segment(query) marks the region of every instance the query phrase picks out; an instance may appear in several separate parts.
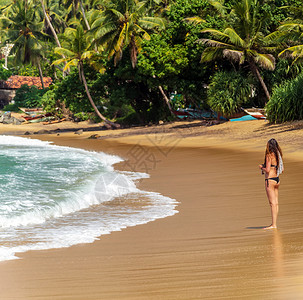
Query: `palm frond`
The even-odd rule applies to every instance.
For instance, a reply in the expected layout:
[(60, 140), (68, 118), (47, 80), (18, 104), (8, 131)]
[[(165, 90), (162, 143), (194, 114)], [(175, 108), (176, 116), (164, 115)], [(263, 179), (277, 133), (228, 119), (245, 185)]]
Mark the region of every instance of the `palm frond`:
[(115, 23), (113, 22), (108, 23), (104, 24), (98, 28), (93, 29), (91, 30), (95, 30), (95, 38), (98, 39), (102, 37), (111, 32), (114, 32), (117, 27)]
[(286, 49), (279, 53), (278, 57), (287, 57), (296, 58), (303, 57), (303, 45), (295, 45), (297, 46), (290, 47)]
[(95, 55), (95, 51), (86, 51), (82, 53), (81, 58), (83, 60), (89, 59), (93, 57)]
[(192, 17), (188, 17), (183, 19), (184, 21), (188, 23), (195, 24), (205, 23), (206, 21), (200, 17), (199, 16), (196, 16)]
[(121, 60), (123, 52), (124, 51), (120, 50), (116, 52), (114, 58), (114, 63), (115, 65)]
[(146, 29), (152, 29), (156, 28), (163, 29), (165, 28), (165, 23), (163, 18), (155, 17), (144, 17), (139, 20), (138, 19), (138, 24)]
[(207, 47), (203, 52), (201, 57), (201, 61), (199, 62), (203, 63), (210, 62), (220, 58), (222, 58), (223, 54), (223, 49), (219, 48)]
[(123, 43), (125, 39), (126, 28), (126, 24), (124, 24), (122, 30), (121, 30), (117, 41), (115, 45), (114, 44), (114, 48), (116, 52), (121, 51), (122, 51), (123, 45)]
[(79, 65), (79, 60), (77, 59), (73, 59), (69, 61), (68, 61), (65, 66), (63, 70), (65, 71), (69, 69), (69, 68), (73, 66), (76, 67)]
[(243, 59), (242, 61), (243, 55), (244, 57), (243, 51), (234, 50), (230, 49), (224, 49), (223, 52), (223, 57), (224, 57), (232, 61), (234, 61), (240, 63), (240, 64), (243, 63)]
[(103, 74), (105, 73), (106, 69), (103, 64), (100, 63), (96, 61), (93, 61), (90, 65), (96, 70), (100, 73)]
[(224, 5), (224, 1), (222, 0), (209, 0), (209, 3), (219, 12), (221, 16), (224, 16), (226, 13), (226, 7)]
[(302, 24), (295, 22), (288, 22), (283, 24), (278, 27), (278, 30), (282, 32), (289, 32), (293, 31), (302, 32), (303, 30), (303, 24)]
[(56, 60), (52, 62), (52, 65), (59, 65), (66, 62), (68, 60), (66, 58), (63, 58)]
[(259, 54), (255, 55), (254, 59), (258, 65), (259, 65), (263, 68), (269, 70), (274, 70), (275, 68), (275, 59), (273, 55), (269, 54), (263, 54), (257, 53)]
[(226, 34), (216, 29), (210, 28), (206, 28), (208, 29), (204, 29), (200, 32), (203, 33), (209, 33), (213, 36), (220, 39), (229, 39), (229, 36)]
[(237, 45), (235, 46), (245, 47), (245, 42), (237, 33), (234, 29), (229, 27), (230, 28), (226, 28), (223, 33), (228, 36), (229, 39), (231, 43)]
[(280, 31), (275, 31), (271, 33), (264, 37), (264, 40), (265, 44), (276, 43), (280, 41), (285, 37), (285, 33), (284, 33)]
[(69, 50), (70, 49), (60, 48), (56, 47), (54, 50), (55, 53), (61, 55), (63, 55), (67, 57), (72, 57), (76, 55), (73, 51)]
[(199, 43), (204, 44), (211, 47), (226, 48), (236, 48), (233, 45), (229, 44), (214, 40), (208, 39), (199, 39), (198, 42), (201, 42)]
[(119, 19), (123, 19), (124, 17), (124, 15), (122, 13), (115, 9), (110, 9), (109, 11), (113, 13), (113, 15), (117, 16)]
[(135, 27), (138, 28), (138, 32), (142, 32), (144, 33), (143, 35), (143, 39), (147, 40), (151, 40), (149, 39), (151, 38), (148, 32), (146, 31), (141, 27), (137, 24), (136, 23)]

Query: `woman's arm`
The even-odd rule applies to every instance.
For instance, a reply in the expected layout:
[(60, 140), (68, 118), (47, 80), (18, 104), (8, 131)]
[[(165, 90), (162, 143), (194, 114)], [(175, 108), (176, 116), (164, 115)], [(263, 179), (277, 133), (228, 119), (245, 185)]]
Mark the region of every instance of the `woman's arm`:
[(265, 167), (264, 165), (259, 165), (259, 168), (263, 171), (267, 173), (271, 172), (270, 171), (271, 163), (271, 159), (270, 155), (266, 155), (266, 163)]

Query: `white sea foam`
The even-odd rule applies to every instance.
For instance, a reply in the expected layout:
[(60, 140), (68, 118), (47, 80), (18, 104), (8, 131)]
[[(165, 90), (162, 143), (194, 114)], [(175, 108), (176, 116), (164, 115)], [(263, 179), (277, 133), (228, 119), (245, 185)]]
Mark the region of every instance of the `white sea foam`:
[(158, 193), (139, 190), (134, 182), (142, 178), (149, 178), (148, 174), (131, 172), (116, 172), (112, 165), (123, 160), (117, 156), (66, 147), (56, 146), (48, 142), (18, 137), (0, 136), (0, 163), (3, 170), (0, 175), (0, 260), (16, 259), (16, 253), (35, 250), (67, 247), (81, 243), (91, 243), (101, 236), (127, 227), (139, 225), (175, 214), (176, 201)]

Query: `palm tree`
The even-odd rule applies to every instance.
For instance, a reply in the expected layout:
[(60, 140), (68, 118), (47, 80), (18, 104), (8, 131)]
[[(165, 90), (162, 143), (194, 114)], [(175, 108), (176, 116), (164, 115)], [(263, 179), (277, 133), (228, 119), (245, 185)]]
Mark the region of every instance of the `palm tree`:
[(108, 53), (108, 58), (114, 57), (115, 64), (121, 59), (124, 48), (129, 47), (131, 60), (133, 68), (136, 66), (138, 53), (141, 48), (142, 41), (150, 39), (149, 31), (164, 28), (164, 20), (159, 17), (154, 17), (150, 16), (150, 10), (149, 1), (129, 0), (106, 0), (102, 2), (103, 11), (101, 12), (100, 16), (92, 25), (92, 31), (95, 37), (96, 43), (104, 46)]
[[(100, 15), (92, 25), (91, 31), (94, 32), (95, 42), (103, 46), (106, 50), (108, 54), (108, 59), (114, 56), (114, 63), (116, 64), (122, 58), (123, 50), (128, 47), (129, 48), (132, 67), (135, 68), (137, 61), (137, 56), (140, 50), (143, 40), (150, 40), (150, 36), (149, 31), (154, 31), (157, 29), (164, 29), (165, 27), (164, 18), (151, 16), (153, 5), (159, 5), (163, 0), (147, 0), (143, 1), (133, 0), (106, 0), (101, 2), (102, 8), (103, 10)], [(159, 89), (171, 113), (173, 114), (173, 110), (169, 99), (160, 85)]]
[(226, 59), (240, 63), (238, 64), (248, 63), (252, 72), (257, 78), (261, 84), (268, 100), (271, 98), (266, 85), (259, 71), (258, 66), (265, 69), (274, 70), (275, 66), (275, 57), (266, 51), (267, 41), (262, 31), (266, 28), (266, 18), (260, 17), (259, 0), (243, 0), (236, 4), (235, 4), (231, 12), (231, 18), (227, 20), (227, 25), (225, 29), (221, 31), (213, 28), (203, 30), (202, 33), (208, 33), (214, 38), (212, 39), (203, 38), (199, 41), (208, 46), (202, 53), (201, 62), (209, 62), (218, 59)]
[(57, 34), (61, 31), (59, 30), (56, 31), (54, 26), (53, 24), (56, 20), (60, 24), (58, 24), (61, 28), (61, 29), (65, 28), (63, 17), (60, 13), (60, 4), (58, 1), (46, 0), (39, 0), (39, 1), (41, 5), (44, 16), (47, 26), (50, 30), (56, 42), (57, 46), (57, 47), (61, 47), (61, 45)]
[[(65, 57), (52, 63), (55, 64), (60, 64), (64, 61), (66, 63), (64, 71), (73, 66), (78, 68), (80, 79), (84, 85), (87, 96), (89, 100), (97, 115), (108, 124), (118, 129), (119, 125), (112, 122), (106, 119), (100, 112), (94, 102), (89, 91), (84, 71), (84, 63), (86, 62), (95, 66), (95, 56), (97, 55), (95, 51), (91, 50), (92, 46), (91, 37), (84, 31), (83, 27), (80, 22), (79, 22), (76, 28), (67, 27), (64, 34), (65, 38), (63, 42), (63, 47), (56, 47), (54, 52)], [(98, 71), (103, 71), (102, 65), (98, 67)]]
[(6, 12), (6, 16), (0, 16), (1, 26), (7, 35), (7, 42), (14, 44), (12, 49), (12, 53), (15, 53), (15, 58), (16, 62), (24, 64), (30, 64), (37, 66), (40, 76), (42, 87), (44, 88), (43, 76), (40, 62), (43, 55), (43, 42), (47, 36), (43, 32), (44, 25), (42, 20), (37, 19), (37, 8), (35, 5), (34, 1), (28, 0), (15, 0)]
[(82, 0), (64, 0), (62, 1), (64, 5), (68, 10), (68, 13), (73, 15), (75, 18), (80, 6), (80, 8), (84, 22), (85, 22), (87, 30), (90, 30), (90, 26), (86, 16), (86, 11), (85, 13), (84, 5)]
[(278, 56), (283, 57), (281, 56), (288, 57), (294, 59), (294, 63), (302, 62), (303, 56), (303, 34), (302, 36), (303, 28), (303, 22), (299, 20), (298, 21), (292, 20), (293, 21), (288, 21), (278, 27), (278, 30), (269, 37), (274, 41), (283, 46), (284, 50), (280, 52)]

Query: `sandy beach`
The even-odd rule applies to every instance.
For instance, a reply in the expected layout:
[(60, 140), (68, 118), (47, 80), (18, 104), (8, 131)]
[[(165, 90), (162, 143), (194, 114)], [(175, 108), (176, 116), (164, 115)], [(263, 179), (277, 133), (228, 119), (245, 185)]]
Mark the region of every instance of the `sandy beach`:
[[(301, 299), (303, 295), (303, 219), (302, 188), (303, 160), (303, 122), (295, 122), (282, 125), (270, 125), (264, 121), (230, 122), (207, 127), (200, 121), (190, 122), (177, 122), (163, 125), (107, 131), (95, 124), (79, 123), (63, 123), (43, 126), (38, 124), (10, 125), (1, 125), (0, 134), (22, 135), (26, 132), (35, 133), (25, 136), (53, 142), (57, 145), (76, 147), (94, 151), (100, 151), (121, 156), (125, 161), (116, 165), (117, 169), (149, 173), (150, 178), (139, 181), (140, 188), (161, 193), (179, 201), (176, 215), (102, 236), (95, 243), (77, 245), (69, 248), (27, 252), (19, 255), (19, 260), (0, 262), (0, 299), (69, 299), (73, 300), (114, 299)], [(263, 161), (266, 142), (271, 137), (277, 138), (284, 152), (285, 171), (282, 175), (279, 200), (280, 210), (277, 230), (264, 230), (261, 228), (271, 223), (270, 212), (264, 189), (264, 179), (257, 166)], [(98, 134), (98, 139), (89, 139), (93, 134)], [(41, 134), (40, 130), (47, 130), (48, 134)], [(83, 128), (83, 132), (74, 133)]]

